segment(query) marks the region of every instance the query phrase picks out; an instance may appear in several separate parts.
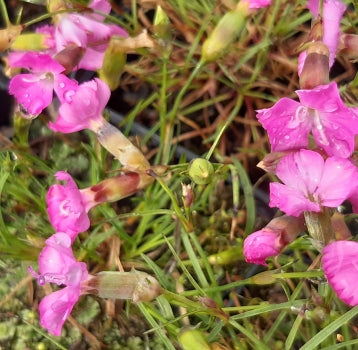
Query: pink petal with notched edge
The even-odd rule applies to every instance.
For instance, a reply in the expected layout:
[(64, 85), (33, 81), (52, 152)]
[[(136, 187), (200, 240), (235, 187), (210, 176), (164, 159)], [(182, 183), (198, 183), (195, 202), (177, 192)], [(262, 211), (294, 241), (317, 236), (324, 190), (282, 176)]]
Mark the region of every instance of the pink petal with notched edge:
[(331, 243), (324, 248), (322, 252), (323, 253), (322, 262), (322, 267), (329, 283), (337, 294), (339, 298), (349, 305), (352, 306), (358, 305), (358, 295), (357, 291), (358, 287), (358, 243), (351, 241), (337, 241)]
[[(53, 78), (51, 75), (41, 74), (43, 75), (35, 74), (18, 74), (12, 78), (9, 84), (9, 93), (15, 97), (17, 101), (22, 107), (25, 113), (24, 116), (30, 118), (35, 117), (42, 112), (43, 109), (51, 104), (53, 97)], [(29, 113), (29, 117), (25, 115)]]
[(319, 212), (320, 208), (319, 204), (311, 201), (301, 193), (294, 188), (289, 187), (278, 183), (270, 183), (270, 198), (269, 207), (277, 207), (288, 215), (299, 217), (304, 211), (308, 211)]
[(350, 161), (344, 158), (330, 157), (324, 161), (321, 155), (313, 151), (307, 150), (302, 150), (287, 155), (282, 158), (276, 168), (276, 174), (284, 184), (274, 183), (270, 183), (270, 206), (279, 208), (287, 214), (294, 216), (298, 216), (304, 211), (320, 211), (320, 205), (331, 207), (336, 207), (351, 196), (353, 192), (353, 188), (358, 182), (358, 170)]
[(347, 158), (352, 154), (355, 144), (354, 140), (355, 136), (358, 132), (358, 118), (352, 109), (346, 107), (340, 97), (338, 88), (336, 82), (329, 83), (331, 84), (319, 86), (311, 90), (297, 90), (296, 92), (300, 99), (302, 105), (311, 109), (308, 116), (312, 121), (312, 132), (315, 140), (318, 146), (322, 147), (329, 156), (337, 156)]
[(258, 110), (257, 118), (268, 132), (272, 152), (291, 150), (294, 150), (307, 147), (308, 143), (308, 135), (311, 128), (311, 122), (307, 117), (304, 110), (299, 110), (300, 106), (298, 102), (288, 98), (281, 98), (274, 106), (270, 108)]
[(67, 287), (52, 293), (44, 297), (41, 301), (39, 305), (40, 321), (41, 326), (45, 328), (52, 334), (60, 337), (63, 325), (67, 318), (70, 314), (75, 304), (78, 300), (80, 295), (80, 288)]
[(326, 160), (321, 180), (317, 189), (316, 194), (321, 200), (322, 205), (329, 207), (336, 207), (338, 206), (352, 195), (353, 189), (358, 183), (358, 171), (356, 166), (354, 165), (347, 159), (335, 157), (331, 157)]
[(245, 239), (244, 244), (243, 251), (245, 259), (248, 263), (252, 263), (267, 266), (266, 260), (268, 257), (277, 256), (280, 251), (280, 247), (277, 246), (277, 242), (279, 237), (278, 233), (272, 230), (268, 229), (262, 229), (251, 234)]
[(55, 123), (49, 123), (49, 126), (52, 130), (64, 133), (70, 133), (86, 129), (92, 129), (93, 124), (97, 125), (103, 122), (102, 113), (110, 97), (110, 90), (107, 84), (96, 77), (94, 80), (80, 84), (75, 92), (74, 90), (72, 95), (67, 94), (66, 102), (61, 105), (59, 109), (59, 115)]

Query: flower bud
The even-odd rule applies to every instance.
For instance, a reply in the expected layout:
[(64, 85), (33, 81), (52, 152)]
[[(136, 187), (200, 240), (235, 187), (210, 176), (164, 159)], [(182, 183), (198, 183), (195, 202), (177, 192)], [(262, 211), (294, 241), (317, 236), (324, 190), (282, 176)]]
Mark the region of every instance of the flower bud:
[(210, 350), (211, 348), (203, 332), (198, 329), (187, 329), (181, 331), (178, 336), (179, 343), (180, 343), (183, 349), (184, 350), (191, 350), (195, 349), (206, 350)]
[(2, 52), (8, 49), (20, 34), (23, 29), (22, 25), (12, 25), (4, 29), (0, 30), (0, 52)]
[(286, 152), (272, 152), (268, 154), (256, 165), (260, 168), (267, 172), (275, 174), (277, 165), (281, 159), (281, 158), (287, 154)]
[(167, 15), (163, 9), (160, 5), (157, 5), (153, 23), (153, 31), (156, 36), (160, 39), (164, 40), (165, 41), (169, 40), (171, 36), (171, 28), (170, 21)]
[(264, 271), (255, 275), (251, 277), (250, 278), (250, 283), (258, 285), (265, 285), (272, 284), (276, 282), (276, 278), (274, 276), (275, 272), (274, 270), (270, 270), (268, 271)]
[(336, 212), (332, 215), (331, 220), (332, 228), (333, 228), (335, 235), (335, 239), (338, 240), (346, 240), (352, 237), (352, 236), (351, 232), (346, 223), (344, 219), (345, 217), (344, 215), (338, 212)]
[(194, 198), (194, 193), (190, 184), (187, 185), (182, 183), (182, 195), (184, 208), (189, 209), (193, 202)]
[(97, 184), (85, 189), (80, 191), (87, 193), (85, 194), (94, 200), (93, 201), (97, 203), (110, 202), (116, 201), (126, 197), (138, 191), (138, 187), (140, 179), (139, 173), (134, 172), (121, 172), (119, 175), (106, 179)]
[(339, 49), (344, 56), (349, 58), (352, 59), (357, 59), (358, 57), (358, 35), (356, 34), (343, 34), (340, 36)]
[(99, 297), (103, 298), (131, 300), (135, 303), (150, 301), (154, 299), (162, 293), (162, 288), (154, 277), (144, 272), (133, 270), (130, 272), (104, 271), (97, 274), (88, 279), (82, 284), (82, 288), (85, 292), (85, 293), (98, 295)]
[(219, 266), (231, 264), (236, 263), (239, 259), (243, 260), (243, 248), (241, 243), (240, 245), (232, 247), (230, 247), (227, 249), (218, 253), (210, 255), (208, 258), (208, 260), (210, 264)]
[(317, 86), (329, 84), (329, 51), (327, 47), (323, 42), (318, 41), (310, 44), (307, 50), (307, 53), (299, 80), (301, 89), (312, 89)]
[(191, 162), (189, 166), (188, 173), (189, 177), (197, 184), (199, 185), (203, 185), (207, 184), (211, 182), (214, 174), (214, 168), (212, 164), (207, 160), (203, 158), (196, 158)]
[(204, 41), (201, 52), (201, 60), (205, 62), (211, 62), (216, 60), (220, 58), (225, 52), (231, 44), (238, 36), (245, 26), (246, 22), (246, 17), (248, 13), (249, 7), (249, 2), (240, 2), (235, 9), (228, 12), (222, 17), (208, 38)]
[(112, 91), (118, 87), (120, 83), (120, 78), (122, 74), (124, 67), (126, 63), (126, 57), (127, 57), (126, 53), (122, 48), (117, 45), (117, 40), (111, 39), (106, 49), (102, 65), (102, 67), (98, 70), (99, 78), (107, 83), (111, 90)]
[(48, 48), (46, 44), (47, 37), (45, 34), (37, 33), (24, 33), (16, 37), (11, 46), (12, 51), (13, 50), (24, 51), (40, 51)]

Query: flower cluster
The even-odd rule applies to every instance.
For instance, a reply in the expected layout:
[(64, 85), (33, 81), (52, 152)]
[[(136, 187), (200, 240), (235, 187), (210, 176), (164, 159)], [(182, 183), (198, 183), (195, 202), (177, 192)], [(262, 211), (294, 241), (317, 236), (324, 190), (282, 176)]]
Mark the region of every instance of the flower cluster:
[[(87, 129), (95, 133), (99, 142), (123, 165), (119, 173), (87, 188), (79, 189), (69, 173), (62, 171), (55, 172), (56, 179), (64, 183), (50, 186), (46, 198), (48, 215), (55, 232), (47, 241), (39, 257), (39, 274), (29, 267), (29, 271), (41, 285), (49, 282), (64, 287), (42, 298), (39, 307), (41, 325), (54, 335), (60, 336), (63, 325), (80, 296), (86, 293), (93, 293), (105, 297), (131, 299), (135, 302), (152, 300), (161, 293), (161, 288), (155, 278), (143, 272), (135, 271), (106, 275), (106, 271), (94, 276), (89, 274), (85, 263), (76, 260), (72, 250), (72, 245), (79, 233), (85, 232), (90, 226), (89, 209), (102, 203), (116, 201), (133, 194), (153, 183), (153, 178), (147, 174), (150, 164), (140, 150), (135, 147), (118, 129), (105, 120), (102, 114), (110, 97), (110, 89), (105, 81), (95, 78), (81, 84), (67, 75), (74, 70), (81, 68), (94, 71), (101, 69), (109, 40), (114, 37), (128, 37), (126, 31), (120, 27), (103, 21), (112, 8), (107, 0), (92, 0), (85, 11), (79, 11), (68, 2), (49, 2), (49, 11), (57, 12), (53, 25), (47, 25), (37, 29), (36, 34), (44, 37), (42, 50), (38, 51), (21, 50), (21, 45), (15, 44), (16, 51), (9, 52), (9, 64), (12, 69), (21, 72), (11, 78), (8, 91), (16, 98), (22, 114), (25, 118), (35, 118), (51, 104), (55, 95), (60, 105), (57, 118), (47, 124), (54, 132), (71, 133)], [(113, 280), (121, 281), (125, 288), (117, 283), (113, 291)]]
[[(358, 305), (354, 281), (356, 260), (355, 256), (358, 249), (358, 242), (335, 241), (340, 235), (332, 220), (332, 212), (346, 200), (351, 200), (355, 212), (358, 193), (358, 170), (351, 157), (355, 149), (355, 138), (358, 133), (358, 118), (357, 109), (345, 105), (340, 96), (337, 84), (329, 81), (329, 71), (335, 61), (340, 35), (340, 22), (347, 6), (343, 2), (335, 0), (324, 0), (321, 15), (322, 21), (317, 21), (315, 30), (311, 35), (307, 50), (300, 54), (298, 70), (301, 89), (296, 91), (299, 101), (284, 97), (271, 107), (257, 111), (257, 118), (267, 131), (272, 153), (261, 162), (260, 166), (276, 175), (280, 182), (270, 183), (270, 206), (278, 208), (288, 216), (282, 217), (304, 221), (316, 247), (323, 253), (322, 266), (329, 282), (340, 298), (350, 305)], [(244, 243), (244, 252), (247, 262), (266, 265), (266, 258), (276, 256), (303, 230), (302, 226), (294, 225), (289, 234), (275, 223), (275, 218), (267, 227), (248, 236)], [(319, 17), (319, 1), (308, 1), (307, 6), (315, 18)], [(288, 227), (293, 223), (287, 222)]]

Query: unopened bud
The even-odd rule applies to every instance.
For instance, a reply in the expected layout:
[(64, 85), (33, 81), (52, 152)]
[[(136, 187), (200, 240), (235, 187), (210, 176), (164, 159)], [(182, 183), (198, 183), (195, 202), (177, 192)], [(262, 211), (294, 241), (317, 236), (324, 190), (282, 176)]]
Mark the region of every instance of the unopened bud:
[(54, 12), (56, 12), (67, 9), (66, 2), (66, 0), (47, 0), (47, 9), (49, 13)]
[(198, 329), (188, 329), (181, 331), (178, 336), (179, 343), (180, 343), (183, 349), (184, 350), (191, 350), (195, 349), (206, 350), (210, 350), (211, 348), (203, 332)]
[(207, 160), (203, 158), (196, 158), (191, 162), (189, 166), (188, 173), (189, 177), (197, 184), (199, 185), (203, 185), (207, 184), (211, 182), (214, 174), (214, 168), (212, 164)]
[(165, 40), (169, 40), (171, 36), (171, 27), (169, 18), (163, 9), (160, 5), (157, 5), (153, 23), (153, 30), (155, 35), (160, 39)]
[(8, 27), (0, 30), (0, 52), (2, 52), (8, 49), (20, 34), (23, 30), (23, 26), (21, 25), (12, 25)]
[(336, 212), (332, 215), (331, 220), (332, 225), (335, 235), (335, 239), (338, 240), (346, 240), (352, 237), (351, 231), (349, 229), (344, 219), (345, 217), (344, 215), (338, 212)]
[(85, 49), (81, 47), (74, 45), (69, 45), (66, 47), (54, 56), (54, 59), (60, 63), (65, 69), (64, 73), (62, 74), (67, 74), (71, 72), (76, 68), (83, 57), (85, 52)]
[(312, 89), (317, 86), (329, 84), (329, 51), (326, 45), (322, 42), (317, 42), (311, 43), (307, 50), (307, 55), (300, 76), (299, 80), (301, 89)]
[(134, 303), (150, 301), (162, 294), (162, 288), (154, 277), (144, 272), (134, 270), (130, 272), (103, 271), (83, 282), (82, 288), (85, 293), (98, 295), (99, 297), (113, 299), (132, 300)]
[(190, 184), (183, 184), (182, 182), (182, 195), (184, 208), (190, 208), (191, 204), (192, 205), (194, 198), (194, 193)]
[(344, 56), (349, 58), (352, 59), (357, 59), (358, 57), (358, 35), (356, 34), (343, 34), (340, 36), (339, 45), (339, 49)]
[(207, 62), (211, 62), (216, 60), (222, 56), (244, 28), (246, 23), (246, 17), (248, 13), (249, 9), (249, 3), (245, 1), (246, 2), (239, 2), (236, 8), (226, 13), (220, 20), (212, 32), (209, 36), (204, 42), (202, 47), (201, 56), (202, 61)]
[(123, 72), (124, 67), (126, 63), (127, 56), (125, 51), (124, 51), (117, 45), (117, 41), (112, 38), (109, 42), (106, 50), (101, 68), (98, 70), (99, 78), (107, 83), (111, 90), (112, 91), (118, 87), (120, 83), (120, 78)]
[(276, 278), (274, 277), (275, 271), (276, 270), (269, 270), (257, 274), (249, 278), (250, 282), (250, 283), (258, 285), (265, 285), (272, 284), (276, 282)]
[(13, 50), (24, 51), (40, 51), (48, 48), (46, 44), (47, 39), (47, 35), (39, 33), (24, 33), (16, 37), (11, 46), (12, 51)]
[(241, 243), (240, 245), (232, 247), (218, 253), (210, 255), (208, 258), (209, 263), (213, 265), (218, 265), (220, 266), (225, 265), (232, 264), (236, 263), (239, 259), (243, 260), (243, 248)]
[(113, 202), (121, 199), (133, 194), (138, 191), (138, 187), (140, 179), (139, 173), (133, 172), (121, 172), (119, 175), (106, 179), (97, 184), (83, 190), (81, 191), (86, 191), (87, 195), (90, 195), (96, 203)]

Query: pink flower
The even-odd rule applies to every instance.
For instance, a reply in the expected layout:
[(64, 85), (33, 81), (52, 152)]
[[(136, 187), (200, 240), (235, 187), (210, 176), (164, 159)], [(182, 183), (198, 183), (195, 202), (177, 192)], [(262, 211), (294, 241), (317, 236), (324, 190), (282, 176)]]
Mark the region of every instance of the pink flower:
[(249, 9), (257, 9), (269, 6), (271, 4), (271, 0), (244, 0), (249, 2)]
[(288, 215), (299, 216), (302, 212), (307, 211), (320, 212), (321, 206), (332, 207), (336, 207), (351, 196), (356, 185), (358, 181), (358, 172), (356, 167), (347, 159), (335, 157), (330, 157), (324, 160), (321, 155), (313, 151), (307, 150), (300, 151), (291, 153), (283, 157), (277, 166), (276, 173), (283, 184), (277, 183), (270, 183), (270, 206), (279, 208)]
[(322, 267), (329, 283), (337, 294), (339, 298), (349, 305), (352, 306), (358, 305), (358, 295), (357, 291), (358, 287), (358, 243), (353, 241), (336, 241), (327, 245), (323, 250)]
[(279, 255), (280, 251), (280, 247), (278, 243), (279, 239), (279, 235), (276, 231), (266, 228), (265, 228), (251, 234), (245, 239), (244, 244), (244, 250), (243, 250), (245, 258), (248, 263), (252, 263), (267, 266), (266, 259), (270, 257)]
[[(57, 50), (59, 52), (69, 45), (75, 45), (86, 49), (84, 56), (79, 64), (78, 68), (90, 70), (98, 70), (102, 65), (103, 60), (108, 41), (112, 35), (117, 35), (123, 37), (128, 37), (127, 31), (118, 26), (104, 23), (104, 16), (90, 12), (84, 15), (80, 14), (64, 14), (59, 16), (59, 21), (56, 27), (55, 37)], [(111, 7), (107, 0), (93, 0), (89, 6), (92, 9), (101, 12), (105, 14), (109, 14)]]
[(85, 129), (89, 129), (96, 131), (104, 122), (102, 113), (110, 97), (110, 90), (106, 83), (97, 78), (95, 79), (84, 83), (78, 86), (77, 89), (67, 90), (64, 95), (64, 101), (59, 109), (59, 115), (55, 123), (49, 123), (49, 126), (52, 130), (64, 133), (71, 133)]
[(245, 239), (243, 252), (247, 262), (267, 266), (266, 261), (265, 260), (269, 257), (276, 256), (290, 243), (301, 233), (304, 231), (304, 221), (302, 217), (298, 218), (284, 215), (273, 219), (262, 229), (251, 234)]
[[(340, 24), (343, 14), (346, 9), (346, 5), (339, 0), (325, 0), (323, 3), (323, 11), (322, 15), (323, 27), (323, 36), (322, 40), (324, 44), (328, 47), (330, 53), (329, 60), (329, 67), (332, 67), (336, 56), (337, 47), (340, 34)], [(307, 4), (307, 8), (311, 11), (314, 17), (317, 18), (319, 13), (319, 0), (309, 0)]]
[(48, 214), (51, 223), (57, 231), (64, 232), (70, 236), (72, 243), (78, 234), (78, 233), (86, 231), (90, 225), (90, 221), (87, 213), (95, 204), (88, 196), (79, 190), (76, 184), (68, 173), (60, 171), (55, 174), (55, 176), (58, 180), (67, 182), (65, 185), (61, 185), (57, 184), (50, 187), (46, 197)]
[(329, 156), (336, 156), (347, 158), (351, 155), (354, 149), (354, 140), (355, 136), (358, 132), (358, 118), (352, 109), (346, 107), (340, 97), (336, 82), (333, 82), (328, 85), (322, 85), (310, 90), (297, 90), (296, 92), (299, 97), (300, 103), (288, 98), (282, 98), (271, 108), (258, 110), (257, 117), (267, 131), (273, 152), (282, 151), (295, 150), (308, 147), (308, 136), (311, 131), (318, 146), (322, 148)]
[(10, 67), (20, 67), (29, 70), (29, 73), (19, 74), (12, 78), (9, 85), (9, 93), (14, 96), (23, 109), (32, 117), (36, 116), (53, 101), (53, 90), (60, 95), (65, 91), (72, 86), (72, 81), (61, 73), (66, 69), (56, 61), (50, 55), (33, 52), (28, 52), (24, 53), (14, 52), (9, 55)]
[(45, 328), (54, 335), (60, 336), (63, 325), (82, 292), (81, 287), (81, 283), (89, 277), (85, 262), (77, 262), (73, 255), (71, 247), (71, 241), (67, 234), (59, 232), (49, 238), (39, 257), (39, 270), (40, 274), (38, 274), (29, 266), (29, 271), (33, 276), (37, 278), (40, 285), (50, 282), (59, 285), (67, 285), (63, 289), (50, 294), (43, 298), (39, 305), (40, 319), (41, 326)]

